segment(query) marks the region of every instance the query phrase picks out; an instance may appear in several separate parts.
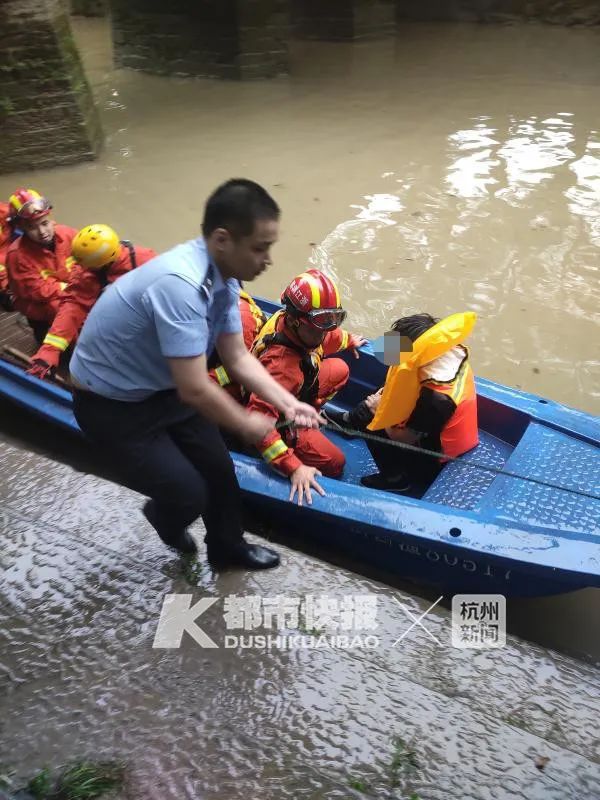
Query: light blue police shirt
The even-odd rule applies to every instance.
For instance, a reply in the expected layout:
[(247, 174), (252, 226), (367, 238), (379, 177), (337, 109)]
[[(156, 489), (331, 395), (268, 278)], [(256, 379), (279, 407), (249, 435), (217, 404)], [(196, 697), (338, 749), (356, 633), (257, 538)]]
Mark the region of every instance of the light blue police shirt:
[(81, 331), (70, 365), (71, 375), (80, 386), (107, 398), (124, 401), (139, 401), (158, 391), (175, 388), (168, 362), (168, 358), (210, 355), (219, 336), (225, 333), (240, 333), (242, 329), (239, 308), (239, 284), (234, 278), (224, 281), (217, 267), (211, 263), (203, 238), (199, 238), (179, 245), (128, 273), (107, 287), (92, 309)]

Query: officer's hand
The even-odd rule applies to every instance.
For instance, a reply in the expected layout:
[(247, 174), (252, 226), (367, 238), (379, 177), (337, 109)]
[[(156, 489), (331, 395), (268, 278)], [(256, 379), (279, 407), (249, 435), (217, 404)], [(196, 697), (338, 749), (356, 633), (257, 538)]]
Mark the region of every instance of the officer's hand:
[(246, 416), (245, 424), (240, 431), (241, 436), (249, 443), (257, 445), (269, 434), (275, 429), (276, 420), (258, 412), (249, 412)]
[(45, 361), (41, 359), (35, 359), (31, 361), (31, 366), (26, 373), (42, 380), (53, 377), (56, 370), (56, 368)]
[(292, 421), (298, 428), (318, 428), (320, 424), (325, 424), (326, 421), (312, 405), (298, 401), (297, 399), (293, 398), (286, 407), (282, 409), (285, 416), (288, 421)]
[(298, 505), (301, 507), (305, 496), (308, 504), (312, 504), (311, 487), (324, 497), (325, 492), (316, 480), (316, 476), (321, 476), (322, 474), (317, 468), (304, 465), (300, 465), (290, 476), (291, 488), (289, 500), (293, 501), (297, 492), (298, 498)]
[(358, 348), (366, 344), (367, 344), (368, 340), (360, 335), (350, 334), (349, 337), (347, 349), (351, 351), (355, 359), (359, 359), (360, 355), (358, 351)]

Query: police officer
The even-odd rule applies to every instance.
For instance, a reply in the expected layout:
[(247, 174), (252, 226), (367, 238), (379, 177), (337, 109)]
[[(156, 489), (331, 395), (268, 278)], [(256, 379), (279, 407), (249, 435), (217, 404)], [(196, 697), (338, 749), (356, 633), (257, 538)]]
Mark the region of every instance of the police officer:
[(233, 179), (220, 186), (207, 200), (202, 227), (203, 236), (177, 246), (147, 263), (143, 269), (131, 271), (106, 289), (90, 313), (82, 329), (69, 369), (74, 383), (74, 414), (84, 433), (109, 456), (124, 483), (150, 498), (142, 510), (163, 541), (181, 552), (194, 553), (197, 547), (186, 528), (201, 514), (205, 523), (208, 560), (215, 566), (236, 565), (259, 569), (276, 566), (280, 559), (272, 549), (247, 543), (242, 536), (241, 495), (231, 458), (219, 431), (221, 425), (255, 445), (274, 428), (274, 420), (246, 410), (209, 378), (206, 363), (214, 348), (231, 378), (270, 402), (298, 426), (319, 427), (318, 412), (282, 388), (247, 350), (243, 342), (239, 308), (239, 281), (252, 281), (270, 265), (270, 249), (277, 240), (280, 213), (277, 204), (261, 186), (249, 180)]

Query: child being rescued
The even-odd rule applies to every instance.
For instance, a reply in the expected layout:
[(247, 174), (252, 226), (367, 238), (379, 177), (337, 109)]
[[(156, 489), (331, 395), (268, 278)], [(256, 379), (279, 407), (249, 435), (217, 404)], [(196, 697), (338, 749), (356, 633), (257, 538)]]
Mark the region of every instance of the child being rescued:
[[(340, 327), (347, 313), (342, 309), (338, 289), (325, 274), (315, 269), (309, 269), (293, 279), (280, 297), (284, 308), (273, 315), (262, 328), (254, 342), (252, 352), (280, 384), (302, 401), (313, 405), (318, 409), (346, 385), (349, 375), (349, 367), (342, 359), (327, 357), (348, 348), (358, 357), (356, 349), (367, 342), (364, 338), (348, 333)], [(258, 446), (264, 460), (273, 468), (289, 478), (291, 483), (290, 501), (297, 495), (300, 505), (305, 495), (308, 503), (312, 501), (311, 488), (324, 495), (315, 477), (319, 475), (339, 478), (346, 462), (342, 451), (317, 429), (292, 429), (288, 427), (270, 434)], [(250, 394), (247, 408), (278, 419), (277, 410), (254, 394)]]
[[(469, 361), (469, 352), (462, 342), (469, 336), (477, 316), (471, 312), (450, 315), (441, 321), (425, 313), (399, 318), (391, 328), (399, 336), (396, 363), (389, 368), (384, 386), (347, 412), (326, 414), (333, 422), (347, 428), (374, 433), (379, 438), (367, 442), (379, 472), (361, 478), (361, 483), (368, 487), (398, 493), (422, 494), (443, 467), (445, 456), (457, 457), (478, 445), (477, 405), (474, 378)], [(391, 446), (389, 442), (398, 442), (441, 453), (438, 458)]]

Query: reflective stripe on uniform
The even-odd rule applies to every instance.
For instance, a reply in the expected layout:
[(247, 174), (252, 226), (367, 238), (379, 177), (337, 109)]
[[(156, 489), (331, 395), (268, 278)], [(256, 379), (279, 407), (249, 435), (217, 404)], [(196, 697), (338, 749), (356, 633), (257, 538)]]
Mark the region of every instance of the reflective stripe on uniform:
[(69, 341), (59, 336), (53, 335), (55, 334), (48, 333), (43, 340), (43, 344), (52, 346), (63, 352), (67, 349), (69, 345)]
[(251, 313), (257, 324), (259, 331), (266, 321), (266, 316), (253, 297), (243, 290), (240, 290), (240, 298), (248, 303)]
[(224, 387), (231, 383), (231, 381), (224, 367), (223, 366), (219, 366), (215, 368), (215, 375), (220, 386)]
[(65, 268), (69, 273), (76, 262), (75, 258), (71, 256), (68, 256), (65, 262)]
[(42, 269), (40, 272), (40, 276), (44, 279), (51, 277), (55, 278), (56, 276), (56, 271), (52, 269)]
[(349, 335), (347, 331), (343, 330), (342, 331), (342, 338), (339, 350), (343, 350), (347, 349), (349, 340)]
[(288, 448), (282, 439), (278, 439), (277, 441), (263, 451), (262, 452), (262, 456), (264, 460), (268, 463), (272, 462), (274, 459), (287, 452)]
[(468, 363), (465, 361), (462, 366), (457, 377), (454, 382), (453, 388), (450, 394), (451, 399), (458, 405), (463, 397), (468, 369)]

